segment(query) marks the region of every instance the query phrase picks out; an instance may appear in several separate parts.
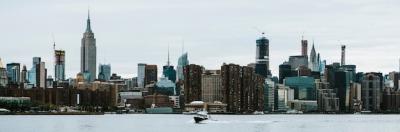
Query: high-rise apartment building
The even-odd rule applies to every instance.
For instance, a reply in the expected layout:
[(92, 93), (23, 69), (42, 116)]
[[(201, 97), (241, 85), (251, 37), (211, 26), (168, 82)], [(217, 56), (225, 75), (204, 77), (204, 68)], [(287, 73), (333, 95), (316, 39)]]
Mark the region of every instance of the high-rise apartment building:
[(382, 73), (366, 73), (363, 78), (361, 86), (361, 94), (362, 106), (362, 110), (367, 111), (371, 111), (376, 112), (381, 110), (381, 96), (383, 89), (383, 78)]
[(191, 103), (193, 101), (201, 101), (202, 99), (202, 95), (201, 97), (202, 91), (202, 85), (201, 87), (202, 82), (201, 78), (202, 76), (203, 70), (202, 66), (193, 64), (189, 64), (191, 65), (186, 65), (184, 68), (184, 96), (185, 104)]

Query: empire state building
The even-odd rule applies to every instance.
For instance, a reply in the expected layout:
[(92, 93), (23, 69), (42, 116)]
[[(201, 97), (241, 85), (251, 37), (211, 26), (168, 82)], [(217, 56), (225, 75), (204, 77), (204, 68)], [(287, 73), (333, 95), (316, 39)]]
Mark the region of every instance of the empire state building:
[(95, 80), (96, 78), (96, 39), (94, 38), (94, 34), (91, 29), (90, 16), (88, 12), (87, 25), (85, 33), (83, 33), (83, 37), (81, 41), (81, 73), (85, 73), (83, 74), (89, 73), (90, 77), (89, 75), (88, 78), (84, 78), (91, 82)]

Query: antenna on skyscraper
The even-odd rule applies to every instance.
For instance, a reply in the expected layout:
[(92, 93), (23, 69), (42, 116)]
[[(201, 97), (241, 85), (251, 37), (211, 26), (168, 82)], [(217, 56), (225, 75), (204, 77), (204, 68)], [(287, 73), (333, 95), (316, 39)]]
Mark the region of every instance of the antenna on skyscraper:
[(262, 34), (262, 37), (265, 37), (265, 32), (257, 27), (253, 27), (253, 29), (254, 29), (258, 32)]
[(168, 55), (167, 66), (170, 66), (170, 58), (169, 47), (169, 43), (168, 46)]
[(52, 33), (53, 46), (53, 48), (54, 52), (56, 48), (54, 47), (56, 47), (54, 34)]

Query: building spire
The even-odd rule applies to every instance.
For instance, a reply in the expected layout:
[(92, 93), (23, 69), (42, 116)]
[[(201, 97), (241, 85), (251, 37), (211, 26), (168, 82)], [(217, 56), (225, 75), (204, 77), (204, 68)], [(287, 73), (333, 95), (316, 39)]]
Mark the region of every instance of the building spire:
[(56, 47), (54, 34), (52, 32), (53, 45), (53, 49), (55, 52)]
[(168, 46), (168, 57), (167, 66), (170, 66), (170, 56), (169, 47), (169, 43)]
[(87, 25), (86, 32), (92, 32), (90, 22), (90, 11), (88, 8), (88, 12)]

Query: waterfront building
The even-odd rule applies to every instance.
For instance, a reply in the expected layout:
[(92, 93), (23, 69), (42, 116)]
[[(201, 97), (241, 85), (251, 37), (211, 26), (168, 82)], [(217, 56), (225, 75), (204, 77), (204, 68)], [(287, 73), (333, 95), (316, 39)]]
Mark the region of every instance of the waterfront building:
[(202, 101), (209, 103), (211, 103), (217, 101), (222, 102), (224, 94), (222, 88), (222, 78), (220, 74), (208, 72), (209, 73), (204, 73), (201, 78), (201, 85), (202, 97)]
[(348, 112), (350, 109), (350, 72), (340, 70), (334, 72), (334, 89), (337, 94), (337, 96), (339, 99), (339, 105), (340, 111), (344, 112)]
[(275, 91), (276, 83), (269, 78), (267, 78), (265, 79), (264, 92), (264, 111), (272, 112), (274, 110), (275, 96)]
[(245, 66), (241, 66), (234, 64), (224, 64), (221, 66), (222, 86), (223, 90), (225, 94), (223, 103), (227, 103), (227, 109), (229, 112), (240, 113), (251, 113), (257, 111), (264, 111), (264, 88), (265, 78), (261, 75), (255, 73), (253, 68)]
[(111, 76), (111, 65), (109, 64), (99, 64), (99, 72), (98, 79), (102, 81), (109, 81)]
[(184, 90), (185, 104), (189, 103), (193, 101), (201, 101), (202, 99), (202, 95), (201, 97), (202, 91), (201, 91), (202, 89), (201, 82), (203, 70), (202, 66), (193, 64), (191, 64), (184, 67)]
[(8, 63), (7, 66), (7, 71), (8, 83), (11, 84), (19, 85), (21, 77), (20, 79), (20, 63)]
[(241, 68), (239, 65), (233, 64), (223, 64), (221, 67), (222, 85), (224, 93), (225, 94), (224, 97), (223, 103), (226, 103), (227, 105), (227, 111), (236, 113), (240, 112), (241, 96), (241, 76), (240, 74)]
[(294, 100), (294, 90), (290, 88), (289, 87), (282, 84), (278, 84), (277, 86), (275, 98), (275, 111), (287, 111), (289, 107), (288, 106), (288, 101), (293, 100)]
[(170, 96), (164, 95), (157, 94), (153, 95), (148, 95), (144, 96), (144, 102), (145, 100), (144, 107), (146, 108), (150, 108), (163, 107), (167, 107), (172, 108), (173, 104), (170, 100), (169, 97)]
[[(256, 73), (265, 77), (268, 77), (266, 76), (270, 75), (269, 62), (269, 40), (264, 36), (263, 35), (260, 39), (256, 40), (257, 45), (256, 50), (256, 56), (255, 73)], [(264, 33), (261, 34), (264, 35)]]
[(361, 95), (361, 83), (351, 83), (350, 96), (350, 111), (356, 112), (360, 112), (362, 108)]
[(362, 81), (361, 88), (362, 107), (363, 110), (367, 111), (371, 111), (376, 112), (382, 110), (380, 109), (381, 99), (381, 94), (383, 90), (383, 78), (382, 73), (379, 73), (371, 72), (369, 73), (365, 73)]
[(337, 98), (337, 96), (334, 90), (329, 87), (329, 83), (324, 80), (319, 79), (315, 79), (315, 84), (317, 92), (317, 98), (318, 110), (321, 112), (329, 112), (327, 113), (334, 112), (338, 112), (339, 110), (339, 98)]
[(316, 112), (318, 109), (317, 101), (315, 100), (290, 100), (289, 102), (288, 100), (288, 105), (291, 110), (295, 110), (305, 112)]
[(89, 82), (91, 82), (95, 80), (96, 78), (97, 72), (96, 74), (97, 61), (96, 63), (97, 55), (96, 40), (92, 31), (91, 27), (91, 23), (89, 13), (88, 15), (86, 29), (86, 30), (83, 35), (83, 37), (81, 41), (81, 73), (88, 72), (90, 76), (89, 79), (90, 79)]
[(398, 91), (394, 89), (390, 88), (385, 88), (382, 94), (382, 101), (381, 108), (386, 112), (399, 112), (400, 110), (400, 91)]
[(180, 105), (180, 96), (169, 96), (169, 99), (173, 104), (172, 108), (177, 109), (181, 108)]
[(185, 108), (184, 110), (185, 112), (196, 111), (200, 111), (204, 110), (204, 107), (206, 107), (206, 110), (210, 113), (224, 113), (228, 112), (227, 109), (227, 104), (222, 103), (217, 101), (212, 103), (209, 103), (201, 101), (193, 101), (193, 102), (185, 104)]

